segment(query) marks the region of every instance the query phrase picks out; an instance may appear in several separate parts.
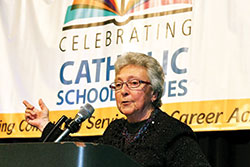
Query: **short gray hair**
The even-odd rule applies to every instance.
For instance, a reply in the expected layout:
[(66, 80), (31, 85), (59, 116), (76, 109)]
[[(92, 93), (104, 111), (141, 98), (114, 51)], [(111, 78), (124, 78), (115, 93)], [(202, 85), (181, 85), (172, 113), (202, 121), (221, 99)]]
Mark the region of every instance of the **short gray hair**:
[(138, 65), (146, 68), (148, 76), (152, 85), (152, 87), (154, 94), (157, 94), (157, 98), (153, 103), (153, 104), (155, 107), (159, 107), (162, 105), (161, 98), (163, 94), (164, 90), (164, 80), (165, 76), (162, 68), (158, 61), (154, 58), (145, 54), (141, 53), (132, 52), (128, 52), (118, 57), (115, 63), (115, 73), (118, 74), (122, 68), (128, 65)]

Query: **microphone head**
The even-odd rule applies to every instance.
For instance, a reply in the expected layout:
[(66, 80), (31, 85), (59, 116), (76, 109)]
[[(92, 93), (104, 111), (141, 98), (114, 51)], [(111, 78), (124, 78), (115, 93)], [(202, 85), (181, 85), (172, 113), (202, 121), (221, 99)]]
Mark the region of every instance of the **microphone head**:
[(77, 113), (78, 117), (79, 118), (81, 122), (90, 117), (91, 117), (92, 113), (93, 115), (94, 109), (91, 105), (87, 103), (88, 104), (86, 104), (80, 108), (79, 112)]

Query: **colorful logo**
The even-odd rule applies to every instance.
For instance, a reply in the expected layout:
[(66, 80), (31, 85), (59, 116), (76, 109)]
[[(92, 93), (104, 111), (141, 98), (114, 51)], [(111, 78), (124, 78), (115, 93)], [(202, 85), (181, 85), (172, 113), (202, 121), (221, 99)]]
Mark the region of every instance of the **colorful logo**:
[[(138, 12), (144, 11), (148, 9), (173, 4), (192, 4), (192, 0), (74, 0), (72, 5), (67, 8), (67, 11), (65, 19), (64, 24), (66, 24), (74, 20), (82, 19), (87, 18), (114, 16), (122, 16)], [(123, 25), (130, 21), (131, 20), (152, 17), (152, 15), (148, 14), (143, 14), (145, 15), (133, 16), (129, 17), (127, 20), (122, 23), (117, 22), (115, 19), (108, 20), (108, 21), (97, 24), (91, 24), (92, 27), (93, 26), (103, 25), (106, 24), (113, 23), (116, 25)], [(85, 25), (82, 25), (74, 26), (73, 28), (80, 28), (89, 27), (90, 25), (83, 24)], [(155, 16), (160, 16), (165, 15), (170, 13), (164, 13), (160, 12), (162, 13), (152, 14)], [(72, 25), (71, 27), (64, 27), (63, 30), (72, 29)]]

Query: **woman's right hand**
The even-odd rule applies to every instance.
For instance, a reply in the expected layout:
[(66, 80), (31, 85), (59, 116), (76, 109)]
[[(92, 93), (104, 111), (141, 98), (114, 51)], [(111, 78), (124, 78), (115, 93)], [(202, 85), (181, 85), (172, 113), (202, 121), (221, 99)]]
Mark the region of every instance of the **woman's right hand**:
[(37, 109), (27, 101), (25, 100), (24, 99), (23, 103), (26, 107), (25, 114), (25, 118), (27, 122), (31, 125), (36, 127), (42, 132), (46, 126), (50, 121), (49, 120), (49, 110), (42, 100), (43, 99), (39, 99), (39, 105), (41, 110)]

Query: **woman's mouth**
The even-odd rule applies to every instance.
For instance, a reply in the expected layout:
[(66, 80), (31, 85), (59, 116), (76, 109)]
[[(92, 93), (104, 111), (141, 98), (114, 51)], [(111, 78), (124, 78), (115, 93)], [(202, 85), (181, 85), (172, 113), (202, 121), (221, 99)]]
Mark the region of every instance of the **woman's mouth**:
[(124, 105), (128, 105), (132, 102), (128, 101), (122, 101), (122, 104)]

